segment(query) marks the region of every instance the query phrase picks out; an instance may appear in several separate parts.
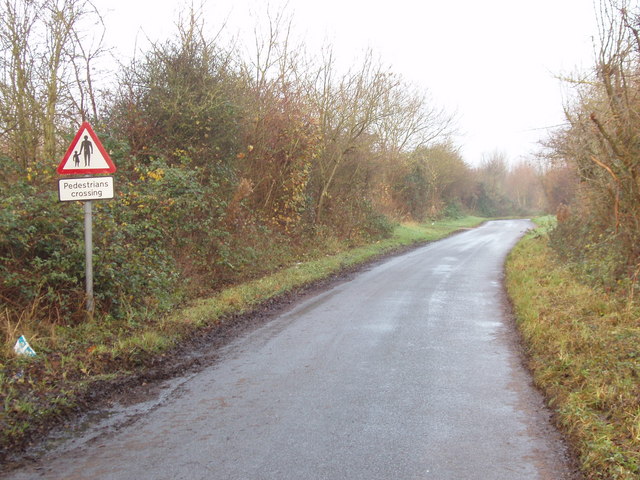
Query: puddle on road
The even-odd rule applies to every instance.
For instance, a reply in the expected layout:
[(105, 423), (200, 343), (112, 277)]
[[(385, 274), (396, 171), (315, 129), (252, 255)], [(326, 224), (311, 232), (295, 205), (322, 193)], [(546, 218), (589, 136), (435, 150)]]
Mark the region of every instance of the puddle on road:
[(387, 323), (380, 323), (378, 324), (374, 324), (362, 325), (360, 329), (371, 331), (377, 333), (388, 333), (393, 331), (397, 328), (395, 324)]
[(477, 326), (483, 328), (494, 330), (502, 326), (502, 322), (490, 321), (476, 321), (475, 324)]

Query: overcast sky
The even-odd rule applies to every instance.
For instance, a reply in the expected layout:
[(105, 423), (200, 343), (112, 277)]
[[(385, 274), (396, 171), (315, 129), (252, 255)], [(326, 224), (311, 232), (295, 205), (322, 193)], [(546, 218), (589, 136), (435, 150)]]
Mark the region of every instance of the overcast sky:
[[(528, 158), (536, 149), (538, 140), (546, 138), (548, 128), (563, 123), (562, 109), (566, 88), (556, 77), (590, 69), (593, 56), (593, 37), (598, 37), (592, 0), (420, 0), (322, 0), (270, 0), (270, 10), (277, 11), (284, 9), (292, 16), (295, 35), (303, 39), (311, 53), (325, 42), (332, 44), (341, 61), (349, 63), (369, 47), (396, 73), (428, 90), (436, 103), (457, 114), (460, 135), (456, 139), (467, 163), (478, 164), (481, 158), (496, 151), (504, 152), (512, 162)], [(124, 58), (133, 54), (135, 44), (144, 48), (145, 38), (161, 40), (172, 34), (182, 3), (171, 0), (95, 0), (96, 5), (105, 18), (107, 29), (107, 43), (115, 47)], [(264, 17), (267, 3), (263, 0), (209, 0), (205, 6), (212, 35), (225, 20), (229, 31), (248, 39), (259, 17)]]

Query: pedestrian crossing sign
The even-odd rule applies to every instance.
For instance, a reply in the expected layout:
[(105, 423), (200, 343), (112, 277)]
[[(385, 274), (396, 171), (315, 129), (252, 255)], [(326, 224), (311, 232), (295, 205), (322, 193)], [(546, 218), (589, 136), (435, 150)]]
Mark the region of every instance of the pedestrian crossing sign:
[(65, 155), (57, 170), (58, 174), (85, 174), (114, 173), (116, 168), (91, 126), (88, 122), (84, 122), (81, 126)]

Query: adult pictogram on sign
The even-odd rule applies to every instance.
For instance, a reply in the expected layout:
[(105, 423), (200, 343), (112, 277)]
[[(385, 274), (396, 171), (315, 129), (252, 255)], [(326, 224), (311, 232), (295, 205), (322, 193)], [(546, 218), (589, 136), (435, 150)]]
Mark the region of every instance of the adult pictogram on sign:
[(90, 165), (90, 159), (91, 155), (93, 152), (93, 144), (88, 140), (88, 136), (86, 135), (85, 135), (80, 147), (80, 152), (84, 152), (84, 167), (89, 167)]
[(115, 166), (89, 123), (85, 122), (80, 128), (56, 171), (60, 174), (83, 174), (112, 173), (116, 171)]

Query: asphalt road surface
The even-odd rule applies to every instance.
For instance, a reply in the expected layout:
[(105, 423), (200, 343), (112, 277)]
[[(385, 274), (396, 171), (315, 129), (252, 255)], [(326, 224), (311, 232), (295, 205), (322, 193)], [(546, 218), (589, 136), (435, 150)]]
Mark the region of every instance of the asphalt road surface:
[(223, 349), (220, 360), (200, 372), (165, 383), (155, 399), (123, 409), (113, 428), (92, 427), (81, 437), (63, 445), (37, 464), (26, 466), (6, 477), (14, 479), (262, 479), (437, 480), (572, 479), (564, 445), (549, 423), (549, 416), (521, 363), (501, 281), (505, 255), (530, 225), (528, 221), (497, 221), (387, 260), (324, 292), (305, 299), (267, 323), (237, 339)]

